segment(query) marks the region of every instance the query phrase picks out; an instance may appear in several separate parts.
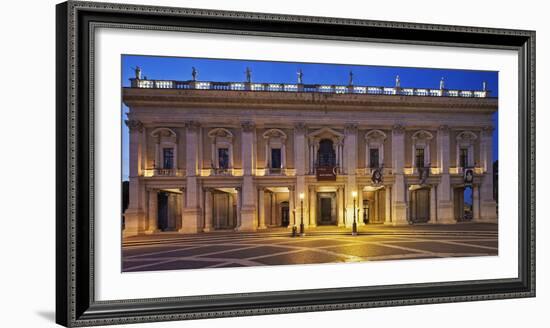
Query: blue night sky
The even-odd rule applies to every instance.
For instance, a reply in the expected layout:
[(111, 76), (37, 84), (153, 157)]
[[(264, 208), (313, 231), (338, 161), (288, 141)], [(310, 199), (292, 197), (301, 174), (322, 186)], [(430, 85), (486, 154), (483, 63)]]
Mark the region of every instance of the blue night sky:
[[(396, 67), (309, 63), (215, 59), (122, 55), (122, 86), (127, 88), (130, 84), (129, 78), (134, 76), (133, 67), (139, 66), (142, 70), (142, 75), (152, 80), (190, 80), (192, 67), (198, 69), (198, 81), (245, 82), (245, 71), (248, 66), (252, 71), (252, 82), (264, 83), (297, 83), (297, 70), (303, 70), (303, 84), (326, 84), (347, 85), (349, 80), (349, 72), (353, 71), (353, 85), (394, 87), (396, 74), (400, 76), (402, 87), (431, 88), (439, 88), (440, 79), (444, 76), (446, 89), (481, 90), (483, 81), (487, 82), (488, 89), (492, 91), (491, 96), (498, 97), (498, 72), (491, 71), (457, 70), (443, 69)], [(128, 108), (122, 104), (122, 122), (123, 180), (128, 180), (128, 130), (124, 122)], [(498, 160), (498, 122), (496, 112), (494, 118), (495, 129), (493, 137), (493, 152), (494, 160)]]

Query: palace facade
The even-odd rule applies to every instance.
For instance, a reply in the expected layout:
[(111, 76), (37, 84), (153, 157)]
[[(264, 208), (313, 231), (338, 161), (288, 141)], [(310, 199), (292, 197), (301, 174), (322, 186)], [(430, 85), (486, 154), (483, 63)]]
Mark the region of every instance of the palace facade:
[[(498, 99), (491, 97), (485, 86), (475, 91), (445, 89), (443, 80), (439, 89), (402, 88), (397, 78), (395, 87), (386, 87), (291, 84), (240, 82), (164, 81), (142, 79), (138, 73), (131, 81), (131, 86), (123, 88), (123, 101), (129, 108), (127, 124), (130, 132), (129, 183), (129, 206), (125, 213), (124, 236), (165, 231), (192, 233), (220, 230), (253, 231), (278, 227), (292, 227), (303, 223), (305, 230), (324, 225), (351, 227), (354, 221), (359, 225), (378, 224), (401, 225), (415, 223), (450, 224), (465, 220), (497, 222), (497, 206), (493, 192), (493, 115), (497, 110)], [(465, 206), (464, 188), (471, 188), (471, 206)]]

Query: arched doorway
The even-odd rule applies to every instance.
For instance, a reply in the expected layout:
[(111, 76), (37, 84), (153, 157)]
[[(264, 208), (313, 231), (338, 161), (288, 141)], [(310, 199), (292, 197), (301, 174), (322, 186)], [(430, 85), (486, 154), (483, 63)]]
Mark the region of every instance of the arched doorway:
[(334, 144), (332, 140), (328, 139), (323, 139), (319, 141), (318, 160), (318, 167), (332, 167), (336, 166), (336, 156), (334, 148)]

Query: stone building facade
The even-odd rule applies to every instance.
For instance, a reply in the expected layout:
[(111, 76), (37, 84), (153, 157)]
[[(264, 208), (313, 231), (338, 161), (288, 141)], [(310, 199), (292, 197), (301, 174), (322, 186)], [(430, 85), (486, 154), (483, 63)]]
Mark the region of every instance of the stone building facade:
[[(143, 80), (136, 77), (123, 91), (123, 101), (129, 108), (127, 124), (130, 132), (129, 175), (130, 179), (129, 206), (125, 213), (124, 236), (167, 231), (195, 233), (219, 230), (254, 231), (279, 227), (290, 227), (303, 223), (307, 230), (324, 225), (350, 228), (355, 219), (358, 225), (378, 224), (401, 225), (415, 223), (453, 224), (464, 219), (496, 222), (497, 214), (493, 191), (493, 115), (497, 110), (498, 99), (490, 97), (487, 90), (468, 91), (439, 89), (370, 87), (322, 85)], [(470, 218), (465, 212), (463, 190), (470, 187), (473, 192)]]

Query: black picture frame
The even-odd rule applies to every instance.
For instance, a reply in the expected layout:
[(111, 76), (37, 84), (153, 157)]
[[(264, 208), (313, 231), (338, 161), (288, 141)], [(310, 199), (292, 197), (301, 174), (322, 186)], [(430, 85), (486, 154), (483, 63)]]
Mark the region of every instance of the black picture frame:
[[(160, 7), (120, 4), (69, 1), (57, 5), (56, 44), (56, 236), (56, 322), (65, 326), (84, 326), (174, 320), (331, 310), (528, 297), (535, 297), (535, 31), (347, 19)], [(518, 262), (519, 274), (517, 278), (378, 286), (361, 286), (341, 288), (179, 297), (156, 299), (132, 299), (108, 301), (96, 301), (94, 297), (93, 180), (93, 126), (94, 122), (93, 101), (90, 91), (93, 86), (93, 48), (91, 44), (96, 26), (115, 26), (122, 25), (145, 29), (160, 29), (168, 27), (177, 30), (191, 29), (195, 31), (250, 35), (378, 42), (420, 45), (506, 49), (517, 51), (519, 60), (519, 110), (518, 115), (519, 125)]]

